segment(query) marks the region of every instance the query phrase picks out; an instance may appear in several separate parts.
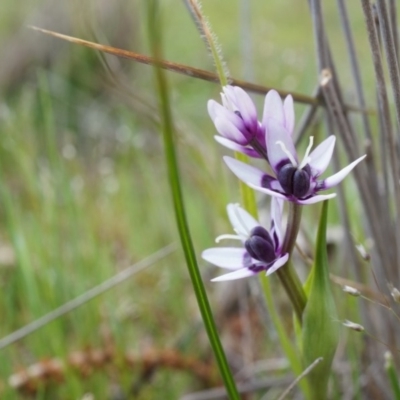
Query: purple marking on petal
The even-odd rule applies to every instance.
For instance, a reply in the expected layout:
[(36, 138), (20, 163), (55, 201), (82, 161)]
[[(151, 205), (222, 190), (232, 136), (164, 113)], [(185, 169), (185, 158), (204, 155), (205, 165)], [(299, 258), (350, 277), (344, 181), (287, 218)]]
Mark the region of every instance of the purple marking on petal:
[(256, 158), (261, 158), (262, 156), (257, 152), (254, 149), (240, 145), (233, 141), (224, 137), (220, 136), (214, 136), (214, 137), (217, 142), (231, 150), (239, 152), (248, 155), (249, 157)]
[(309, 155), (310, 161), (309, 163), (313, 176), (316, 177), (320, 176), (327, 168), (332, 157), (336, 139), (334, 135), (330, 136), (315, 148)]
[(285, 98), (283, 106), (285, 117), (285, 127), (290, 134), (292, 135), (294, 129), (295, 119), (294, 108), (293, 103), (293, 99), (291, 95), (289, 95)]
[(332, 193), (334, 194), (322, 195), (316, 195), (304, 200), (298, 199), (296, 199), (296, 203), (299, 204), (306, 205), (313, 204), (336, 197), (336, 193)]
[(289, 258), (289, 254), (287, 252), (286, 254), (276, 260), (268, 269), (266, 275), (268, 276), (272, 274), (274, 272), (281, 267), (285, 265)]
[(211, 280), (213, 282), (232, 280), (244, 278), (258, 274), (246, 268), (243, 268), (239, 270), (231, 273), (230, 273), (220, 276)]
[(262, 186), (261, 185), (263, 178), (266, 174), (262, 171), (258, 169), (247, 164), (230, 157), (226, 156), (223, 158), (226, 164), (237, 177), (247, 184), (251, 183), (258, 186)]
[(352, 169), (366, 157), (366, 155), (364, 155), (351, 163), (349, 165), (338, 172), (322, 181), (321, 187), (323, 187), (323, 189), (328, 189), (336, 185), (342, 181), (351, 171)]
[[(276, 181), (277, 183), (277, 179), (267, 174), (265, 174), (262, 179), (261, 184), (261, 185), (263, 188), (274, 189), (275, 183)], [(279, 187), (281, 187), (280, 183), (278, 182), (279, 183)]]
[[(285, 126), (285, 118), (283, 106), (281, 98), (278, 93), (274, 90), (270, 90), (267, 94), (265, 98), (263, 114), (262, 123), (266, 128), (268, 119), (273, 119), (279, 123), (283, 126)], [(268, 128), (267, 130), (267, 136), (268, 134)]]
[(256, 132), (255, 136), (262, 148), (265, 149), (266, 144), (265, 141), (265, 128), (258, 120), (257, 125), (255, 132)]
[[(284, 127), (284, 126), (278, 123), (273, 119), (269, 119), (267, 122), (267, 130), (266, 143), (268, 156), (270, 164), (276, 174), (278, 171), (279, 167), (288, 162), (288, 155), (282, 147), (282, 143), (286, 150), (290, 153), (296, 162), (298, 162), (296, 151), (293, 142), (292, 137)], [(277, 143), (280, 142), (281, 144)]]
[(258, 185), (256, 185), (250, 182), (246, 182), (246, 184), (254, 189), (272, 196), (285, 200), (290, 200), (290, 197), (283, 194), (270, 189), (265, 188)]
[(222, 118), (218, 116), (215, 120), (214, 123), (217, 130), (221, 135), (229, 139), (238, 143), (239, 144), (244, 145), (248, 144), (249, 139), (245, 136), (247, 132), (239, 130), (237, 126), (230, 120), (226, 118)]
[(211, 248), (203, 251), (201, 257), (205, 260), (219, 267), (234, 270), (244, 267), (244, 257), (246, 253), (247, 255), (245, 248), (228, 247), (224, 248), (223, 247), (219, 248)]

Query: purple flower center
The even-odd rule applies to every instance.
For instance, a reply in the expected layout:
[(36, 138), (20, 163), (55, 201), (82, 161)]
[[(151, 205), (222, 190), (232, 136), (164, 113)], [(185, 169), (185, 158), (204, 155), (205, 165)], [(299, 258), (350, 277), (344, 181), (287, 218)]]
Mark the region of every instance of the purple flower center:
[(257, 260), (265, 263), (269, 263), (273, 261), (276, 257), (274, 248), (274, 244), (268, 231), (262, 227), (258, 226), (253, 229), (250, 233), (250, 237), (244, 244), (247, 251), (251, 257)]
[(309, 164), (305, 165), (302, 169), (298, 169), (298, 167), (294, 166), (289, 162), (281, 167), (277, 175), (278, 180), (286, 194), (292, 195), (298, 198), (304, 197), (308, 192), (310, 188), (310, 184), (311, 170)]

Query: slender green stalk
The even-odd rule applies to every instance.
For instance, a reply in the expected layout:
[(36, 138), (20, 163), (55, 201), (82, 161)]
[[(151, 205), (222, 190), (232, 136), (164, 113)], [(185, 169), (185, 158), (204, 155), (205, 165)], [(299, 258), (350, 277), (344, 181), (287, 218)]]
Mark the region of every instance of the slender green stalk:
[(385, 354), (385, 369), (389, 379), (395, 400), (400, 400), (400, 387), (399, 380), (393, 361), (393, 357), (392, 355), (388, 350)]
[[(173, 200), (175, 215), (183, 250), (197, 300), (206, 330), (213, 350), (228, 394), (230, 399), (239, 399), (239, 395), (225, 355), (220, 340), (213, 317), (211, 309), (197, 263), (185, 212), (183, 198), (181, 189), (178, 165), (175, 150), (173, 121), (171, 111), (167, 83), (163, 70), (158, 65), (155, 69), (155, 77), (159, 99), (162, 123), (165, 153), (167, 165), (168, 175)], [(162, 59), (161, 48), (161, 37), (158, 4), (157, 0), (148, 1), (148, 12), (149, 20), (148, 25), (152, 51), (155, 59)]]
[(286, 265), (282, 267), (277, 271), (277, 275), (281, 282), (294, 308), (295, 313), (299, 323), (302, 324), (302, 315), (307, 302), (307, 299), (301, 283), (293, 267), (290, 258)]
[(316, 243), (314, 264), (311, 273), (311, 280), (309, 284), (308, 298), (307, 305), (303, 313), (302, 344), (303, 357), (305, 365), (309, 365), (318, 358), (322, 357), (323, 361), (307, 375), (310, 389), (310, 399), (315, 400), (327, 399), (328, 384), (331, 373), (331, 368), (334, 356), (339, 340), (339, 325), (337, 321), (337, 313), (329, 276), (329, 269), (326, 245), (326, 236), (328, 212), (328, 201), (324, 201), (320, 218)]
[[(285, 289), (293, 306), (300, 325), (302, 324), (302, 315), (307, 302), (307, 298), (300, 280), (293, 267), (290, 258), (288, 263), (277, 271), (277, 275)], [(288, 221), (283, 246), (283, 252), (291, 254), (295, 244), (300, 225), (302, 210), (302, 206), (289, 202), (289, 210)]]
[[(281, 318), (274, 304), (270, 280), (265, 274), (259, 274), (259, 278), (263, 292), (267, 308), (271, 319), (277, 332), (280, 344), (284, 353), (289, 361), (294, 374), (298, 376), (302, 373), (303, 367), (298, 353), (281, 321)], [(288, 294), (291, 301), (290, 294), (292, 293), (296, 294), (295, 299), (297, 306), (294, 305), (295, 310), (298, 309), (297, 316), (299, 311), (300, 315), (299, 322), (301, 326), (301, 314), (305, 304), (306, 298), (300, 281), (292, 267), (290, 262), (276, 272), (280, 273), (285, 268), (285, 272), (279, 276), (282, 283), (285, 282), (284, 287)], [(296, 209), (291, 207), (290, 210), (288, 228), (291, 235), (287, 234), (287, 248), (292, 250), (295, 243), (301, 216), (301, 208)], [(254, 191), (245, 184), (240, 181), (240, 188), (242, 203), (246, 209), (258, 220), (258, 211)], [(302, 380), (299, 384), (306, 398), (309, 398), (309, 388), (307, 380)], [(248, 157), (240, 153), (235, 153), (237, 159), (247, 163)], [(299, 303), (297, 299), (301, 300)]]
[(291, 254), (295, 245), (296, 240), (300, 226), (302, 211), (302, 206), (291, 202), (289, 202), (289, 212), (287, 226), (283, 246), (283, 251)]
[(210, 55), (214, 62), (216, 71), (222, 87), (228, 84), (228, 72), (221, 53), (220, 48), (217, 42), (216, 35), (212, 31), (211, 27), (207, 19), (202, 12), (201, 8), (201, 4), (199, 0), (185, 0), (185, 4), (186, 3), (206, 44), (209, 51)]
[[(278, 334), (283, 349), (290, 362), (293, 370), (296, 375), (300, 374), (302, 370), (302, 366), (297, 353), (286, 332), (274, 305), (272, 293), (269, 280), (266, 276), (261, 274), (260, 279), (268, 309)], [(214, 61), (219, 79), (222, 87), (228, 83), (228, 79), (224, 65), (223, 59), (216, 42), (216, 38), (204, 16), (197, 0), (185, 0), (189, 7), (199, 29), (206, 41), (212, 57)], [(290, 262), (285, 267), (278, 270), (278, 275), (293, 305), (300, 324), (302, 315), (306, 302), (306, 297), (299, 279)], [(284, 245), (287, 252), (291, 253), (295, 243), (301, 218), (301, 207), (295, 205), (290, 207), (289, 221)], [(240, 181), (240, 191), (243, 206), (256, 218), (258, 213), (255, 195), (253, 190), (247, 186), (244, 182)], [(248, 157), (235, 151), (235, 158), (243, 162), (248, 163)], [(306, 383), (300, 385), (306, 395), (308, 390), (306, 384)]]

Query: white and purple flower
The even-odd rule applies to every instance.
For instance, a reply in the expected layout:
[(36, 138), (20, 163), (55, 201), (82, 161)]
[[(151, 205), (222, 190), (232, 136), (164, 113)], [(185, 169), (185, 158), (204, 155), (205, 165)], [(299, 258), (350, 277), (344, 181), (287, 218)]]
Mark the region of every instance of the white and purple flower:
[(230, 157), (224, 157), (225, 162), (237, 177), (255, 189), (273, 196), (300, 204), (311, 204), (335, 197), (337, 194), (319, 195), (318, 192), (329, 189), (342, 181), (358, 163), (362, 161), (366, 156), (362, 156), (335, 174), (325, 179), (320, 180), (319, 178), (327, 168), (331, 159), (335, 143), (335, 137), (331, 136), (326, 139), (311, 152), (314, 137), (310, 137), (310, 142), (303, 160), (299, 163), (292, 137), (294, 122), (293, 102), (287, 98), (283, 104), (277, 92), (271, 90), (266, 97), (263, 124), (265, 130), (266, 148), (268, 159), (275, 176), (270, 175), (258, 169), (241, 162)]
[(289, 254), (282, 254), (282, 249), (283, 237), (281, 225), (283, 201), (276, 198), (272, 198), (271, 205), (271, 229), (268, 231), (264, 228), (246, 211), (237, 204), (228, 204), (227, 210), (230, 221), (236, 234), (234, 235), (229, 234), (220, 236), (215, 240), (218, 242), (224, 239), (234, 239), (242, 241), (243, 247), (231, 247), (213, 248), (205, 250), (202, 254), (202, 258), (211, 263), (219, 267), (234, 271), (213, 279), (213, 281), (233, 280), (252, 276), (264, 271), (269, 275), (285, 264), (288, 260)]
[(266, 157), (265, 138), (265, 134), (264, 129), (258, 120), (256, 106), (246, 92), (238, 86), (223, 86), (223, 92), (221, 93), (222, 105), (213, 100), (208, 100), (208, 112), (217, 130), (221, 136), (215, 136), (215, 139), (221, 144), (232, 150), (240, 152), (252, 157), (260, 158), (261, 157)]

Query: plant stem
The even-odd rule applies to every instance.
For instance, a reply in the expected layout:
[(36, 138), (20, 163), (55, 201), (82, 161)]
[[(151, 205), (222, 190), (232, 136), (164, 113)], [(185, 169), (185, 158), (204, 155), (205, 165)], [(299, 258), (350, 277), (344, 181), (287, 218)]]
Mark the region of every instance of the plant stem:
[[(291, 259), (290, 258), (286, 265), (277, 270), (277, 274), (293, 306), (300, 325), (302, 322), (302, 316), (307, 300), (302, 284), (291, 263)], [(289, 213), (287, 227), (283, 245), (283, 253), (289, 253), (290, 257), (293, 250), (300, 225), (302, 209), (301, 205), (290, 202), (289, 205)]]
[[(166, 164), (177, 226), (187, 266), (203, 322), (227, 392), (228, 398), (232, 400), (240, 400), (235, 381), (223, 349), (208, 299), (207, 294), (199, 269), (186, 215), (181, 185), (174, 133), (174, 126), (168, 85), (163, 71), (157, 62), (154, 73), (159, 101), (159, 106), (163, 135)], [(149, 37), (152, 51), (155, 60), (162, 60), (162, 47), (159, 8), (158, 0), (153, 0), (148, 3), (148, 19)]]

